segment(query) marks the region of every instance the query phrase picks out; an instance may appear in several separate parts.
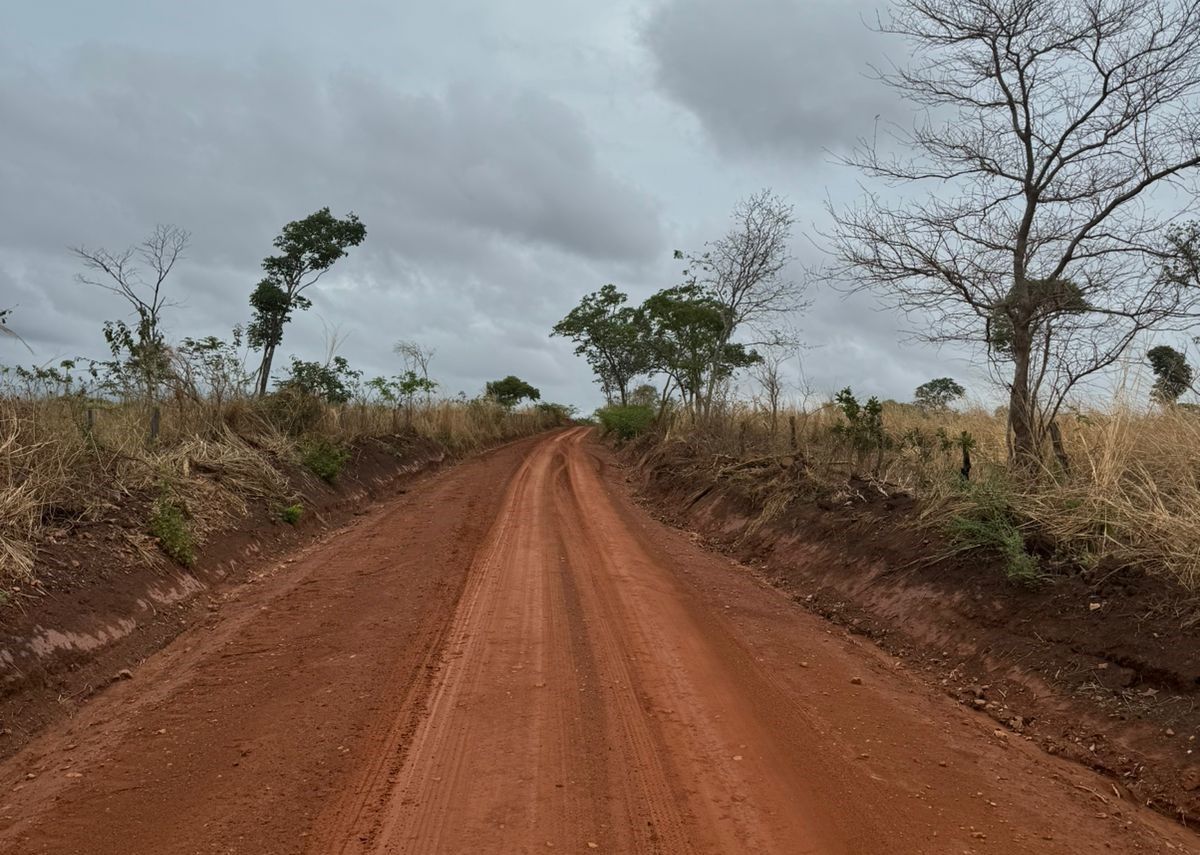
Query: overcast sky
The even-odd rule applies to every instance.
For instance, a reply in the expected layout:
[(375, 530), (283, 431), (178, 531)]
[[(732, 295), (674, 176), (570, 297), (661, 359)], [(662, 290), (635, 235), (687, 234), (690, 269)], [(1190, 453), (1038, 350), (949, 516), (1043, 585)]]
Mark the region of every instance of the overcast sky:
[[(16, 305), (13, 324), (32, 345), (36, 362), (103, 353), (101, 322), (125, 311), (117, 298), (75, 282), (70, 245), (122, 248), (141, 239), (158, 223), (176, 223), (192, 232), (191, 247), (168, 286), (181, 303), (166, 319), (171, 336), (223, 335), (250, 316), (247, 299), (280, 226), (324, 206), (360, 215), (368, 238), (310, 292), (314, 305), (287, 328), (280, 355), (322, 359), (328, 329), (346, 337), (339, 351), (369, 376), (399, 371), (393, 341), (413, 338), (437, 350), (431, 371), (446, 392), (477, 394), (486, 381), (513, 372), (542, 389), (543, 397), (591, 409), (601, 401), (587, 366), (547, 330), (587, 292), (611, 281), (637, 299), (680, 281), (673, 249), (697, 249), (723, 232), (737, 200), (766, 186), (794, 201), (802, 231), (822, 229), (824, 201), (857, 197), (857, 176), (833, 160), (881, 115), (903, 121), (905, 107), (867, 76), (869, 64), (904, 56), (904, 47), (868, 31), (877, 4), (848, 0), (681, 0), (597, 3), (592, 0), (444, 0), (434, 3), (209, 0), (203, 4), (121, 0), (10, 4), (0, 41), (0, 308)], [(929, 377), (951, 374), (981, 393), (983, 381), (962, 358), (906, 341), (907, 321), (871, 303), (813, 286), (814, 306), (797, 322), (811, 348), (801, 354), (804, 381), (818, 395), (843, 387), (904, 399)], [(29, 362), (29, 354), (0, 339), (0, 359)], [(818, 252), (798, 231), (793, 254), (811, 262)]]

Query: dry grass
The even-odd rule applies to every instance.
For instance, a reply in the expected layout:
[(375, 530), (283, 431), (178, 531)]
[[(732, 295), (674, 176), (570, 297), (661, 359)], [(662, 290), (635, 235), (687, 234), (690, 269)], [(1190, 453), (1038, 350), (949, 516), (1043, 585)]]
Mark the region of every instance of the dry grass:
[(435, 440), (453, 454), (465, 454), (501, 441), (546, 429), (559, 421), (554, 414), (533, 409), (510, 412), (490, 401), (433, 401), (418, 405), (411, 414), (367, 403), (335, 406), (276, 396), (265, 402), (244, 399), (224, 403), (219, 412), (204, 401), (180, 400), (159, 407), (159, 436), (150, 439), (151, 410), (141, 405), (86, 402), (76, 398), (27, 399), (0, 396), (0, 591), (35, 580), (37, 547), (47, 529), (106, 516), (115, 506), (153, 506), (168, 499), (186, 511), (189, 533), (197, 543), (244, 515), (252, 502), (280, 506), (296, 500), (280, 465), (298, 463), (300, 445), (316, 436), (343, 448), (366, 439), (400, 435)]
[[(685, 438), (699, 458), (730, 462), (798, 455), (805, 463), (807, 478), (835, 493), (853, 475), (904, 490), (922, 499), (924, 521), (940, 526), (1003, 506), (1023, 536), (1051, 549), (1063, 566), (1135, 566), (1173, 578), (1191, 590), (1200, 590), (1200, 415), (1189, 409), (1137, 408), (1121, 405), (1059, 417), (1070, 467), (1066, 470), (1053, 463), (1035, 477), (1016, 474), (1006, 466), (1006, 433), (1003, 419), (982, 409), (927, 414), (910, 405), (887, 404), (884, 409), (885, 448), (857, 451), (836, 437), (833, 428), (843, 417), (833, 405), (808, 410), (790, 409), (779, 413), (773, 428), (769, 414), (748, 404), (730, 407), (702, 428), (678, 418), (668, 426), (668, 437)], [(953, 440), (966, 431), (974, 441), (972, 483), (964, 488), (960, 476), (961, 452)]]
[(89, 477), (92, 470), (87, 444), (79, 433), (64, 426), (62, 417), (67, 414), (57, 408), (45, 409), (28, 404), (0, 401), (0, 586), (7, 580), (29, 581), (32, 577), (36, 540), (45, 524), (73, 508), (82, 514), (96, 507), (95, 491)]

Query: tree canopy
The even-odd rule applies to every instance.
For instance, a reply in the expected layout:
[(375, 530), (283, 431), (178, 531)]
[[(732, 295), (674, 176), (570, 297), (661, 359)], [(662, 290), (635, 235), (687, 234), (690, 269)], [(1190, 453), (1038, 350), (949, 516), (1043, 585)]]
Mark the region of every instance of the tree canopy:
[(946, 410), (952, 402), (964, 396), (966, 389), (960, 384), (951, 378), (944, 377), (932, 379), (916, 388), (914, 395), (914, 401), (921, 409), (929, 412)]
[(648, 372), (651, 366), (651, 354), (646, 345), (643, 315), (636, 308), (626, 305), (627, 295), (617, 290), (613, 284), (606, 284), (599, 291), (588, 294), (552, 329), (552, 335), (566, 337), (576, 343), (575, 353), (586, 358), (608, 400), (626, 404), (632, 379)]
[(1174, 404), (1181, 395), (1190, 389), (1193, 377), (1193, 370), (1183, 353), (1169, 346), (1161, 345), (1148, 350), (1147, 357), (1156, 379), (1153, 385), (1151, 394), (1154, 399), (1165, 404)]
[(247, 329), (247, 338), (250, 346), (263, 350), (258, 379), (259, 394), (266, 394), (275, 349), (282, 342), (284, 327), (290, 320), (292, 311), (310, 309), (311, 301), (302, 293), (317, 281), (338, 260), (346, 255), (349, 248), (359, 245), (365, 238), (366, 229), (353, 212), (341, 219), (333, 216), (327, 206), (304, 218), (288, 223), (272, 243), (279, 253), (263, 258), (262, 267), (266, 275), (251, 293), (250, 304), (254, 311), (252, 320)]
[(507, 408), (512, 408), (523, 400), (540, 401), (540, 390), (512, 374), (500, 380), (491, 381), (486, 384), (486, 394)]

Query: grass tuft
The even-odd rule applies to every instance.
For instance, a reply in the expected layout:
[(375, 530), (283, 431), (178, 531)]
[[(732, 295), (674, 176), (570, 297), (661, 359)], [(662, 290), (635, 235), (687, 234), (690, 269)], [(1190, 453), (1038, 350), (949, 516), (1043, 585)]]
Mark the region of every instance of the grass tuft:
[(149, 531), (158, 541), (162, 551), (179, 564), (189, 568), (194, 564), (196, 556), (196, 542), (189, 528), (187, 515), (183, 509), (171, 499), (164, 496), (156, 502), (149, 523)]
[(981, 481), (960, 483), (961, 496), (956, 507), (945, 516), (944, 527), (953, 545), (961, 549), (980, 549), (999, 555), (1004, 561), (1005, 574), (1010, 581), (1029, 584), (1038, 580), (1042, 574), (1037, 559), (1027, 551), (1024, 535), (1013, 509), (1013, 496), (1003, 480), (993, 476)]
[(347, 448), (324, 437), (312, 437), (302, 441), (300, 448), (300, 459), (304, 466), (327, 483), (333, 483), (350, 458), (350, 453)]

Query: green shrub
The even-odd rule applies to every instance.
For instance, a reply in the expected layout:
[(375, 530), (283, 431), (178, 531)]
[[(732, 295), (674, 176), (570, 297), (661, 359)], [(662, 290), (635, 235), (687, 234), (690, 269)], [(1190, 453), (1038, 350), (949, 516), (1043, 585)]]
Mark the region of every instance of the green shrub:
[(302, 504), (295, 503), (284, 507), (280, 511), (280, 518), (290, 525), (296, 525), (302, 517), (304, 510)]
[(323, 437), (312, 437), (300, 444), (301, 461), (306, 468), (328, 483), (332, 483), (344, 467), (350, 456), (348, 449)]
[(848, 386), (835, 396), (834, 402), (845, 418), (846, 422), (833, 425), (831, 429), (835, 436), (845, 441), (854, 449), (862, 453), (886, 447), (887, 439), (882, 422), (883, 406), (876, 396), (872, 396), (864, 403), (859, 403)]
[(596, 414), (605, 432), (614, 434), (622, 441), (629, 440), (646, 431), (655, 420), (655, 411), (652, 407), (637, 405), (627, 405), (625, 406), (610, 406), (599, 409)]
[(541, 414), (552, 419), (557, 423), (561, 425), (566, 425), (572, 423), (575, 419), (576, 408), (572, 405), (568, 405), (549, 402), (541, 402), (535, 405), (535, 409)]
[(156, 503), (149, 523), (149, 531), (158, 541), (161, 549), (172, 559), (183, 566), (191, 566), (195, 560), (195, 541), (188, 528), (187, 517), (183, 509), (168, 498), (162, 497)]
[(963, 482), (961, 487), (965, 500), (959, 510), (947, 519), (946, 530), (953, 543), (963, 549), (983, 549), (997, 554), (1004, 559), (1006, 576), (1013, 582), (1030, 583), (1041, 577), (1037, 559), (1027, 551), (1024, 537), (1013, 509), (1011, 497), (1005, 485), (996, 477), (975, 482)]

